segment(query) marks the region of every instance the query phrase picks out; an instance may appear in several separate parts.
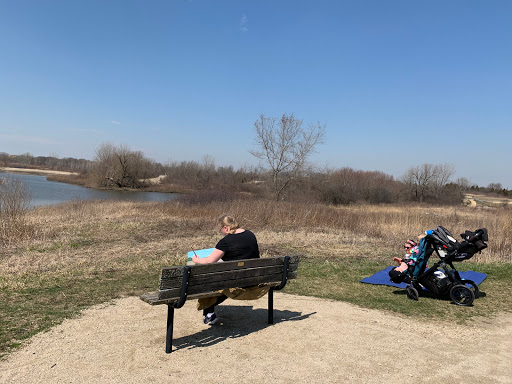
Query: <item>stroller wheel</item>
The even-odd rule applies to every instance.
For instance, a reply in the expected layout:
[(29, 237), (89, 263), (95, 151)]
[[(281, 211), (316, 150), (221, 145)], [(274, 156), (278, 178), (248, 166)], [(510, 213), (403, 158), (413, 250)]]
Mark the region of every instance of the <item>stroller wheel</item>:
[(411, 285), (408, 285), (406, 289), (407, 289), (407, 296), (408, 298), (413, 300), (418, 301), (419, 297), (419, 295), (418, 290)]
[(467, 286), (463, 284), (457, 284), (452, 287), (449, 292), (451, 300), (457, 305), (464, 306), (470, 306), (473, 302), (475, 297), (472, 289)]
[(479, 297), (479, 288), (477, 284), (474, 281), (470, 280), (463, 280), (462, 283), (472, 290), (474, 295), (475, 299)]

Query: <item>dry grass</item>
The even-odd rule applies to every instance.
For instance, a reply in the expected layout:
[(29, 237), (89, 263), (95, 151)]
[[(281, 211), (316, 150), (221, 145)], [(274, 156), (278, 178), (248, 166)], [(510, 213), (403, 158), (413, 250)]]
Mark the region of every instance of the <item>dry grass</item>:
[(302, 253), (313, 257), (336, 258), (363, 256), (367, 259), (381, 257), (382, 252), (400, 254), (403, 241), (438, 225), (443, 225), (456, 235), (467, 229), (488, 228), (490, 237), (489, 248), (473, 259), (478, 262), (512, 262), (512, 210), (478, 209), (466, 207), (447, 208), (416, 206), (357, 206), (333, 208), (320, 205), (306, 205), (258, 201), (188, 205), (177, 202), (157, 203), (115, 202), (93, 202), (75, 201), (55, 207), (40, 207), (29, 212), (27, 219), (31, 232), (30, 238), (13, 247), (5, 249), (0, 259), (2, 282), (10, 281), (9, 275), (30, 272), (61, 272), (74, 268), (97, 269), (120, 268), (126, 258), (132, 258), (146, 264), (178, 261), (190, 250), (211, 247), (221, 237), (215, 230), (215, 218), (227, 212), (236, 216), (245, 227), (256, 230), (263, 252), (269, 254), (288, 252)]

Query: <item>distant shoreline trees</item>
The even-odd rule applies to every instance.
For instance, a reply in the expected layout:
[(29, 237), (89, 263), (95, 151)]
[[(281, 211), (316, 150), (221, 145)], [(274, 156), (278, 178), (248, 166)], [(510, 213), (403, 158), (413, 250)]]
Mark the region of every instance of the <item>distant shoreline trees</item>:
[(0, 167), (8, 167), (10, 166), (24, 168), (40, 168), (44, 169), (84, 173), (82, 172), (87, 172), (94, 163), (93, 161), (84, 159), (79, 159), (67, 157), (68, 158), (60, 158), (56, 155), (50, 156), (34, 156), (29, 153), (18, 155), (9, 154), (4, 152), (0, 152)]
[[(142, 152), (132, 150), (125, 146), (116, 146), (109, 144), (102, 144), (97, 151), (97, 155), (94, 161), (68, 158), (60, 159), (56, 156), (42, 157), (35, 157), (29, 154), (15, 155), (0, 152), (0, 167), (9, 167), (32, 168), (77, 172), (80, 176), (59, 176), (58, 180), (96, 188), (132, 188), (165, 192), (177, 192), (186, 193), (189, 201), (211, 201), (216, 200), (227, 201), (242, 196), (246, 198), (276, 199), (276, 186), (272, 184), (273, 170), (250, 167), (235, 169), (231, 166), (216, 166), (211, 156), (206, 156), (202, 162), (188, 161), (174, 162), (163, 165), (145, 157)], [(438, 204), (457, 204), (462, 202), (464, 193), (491, 193), (495, 195), (507, 197), (512, 193), (497, 183), (493, 183), (486, 187), (473, 186), (466, 178), (451, 179), (455, 171), (453, 166), (444, 164), (424, 164), (409, 168), (399, 179), (378, 171), (364, 171), (347, 168), (316, 170), (311, 167), (304, 166), (287, 185), (285, 191), (279, 194), (279, 198), (284, 200), (341, 205), (360, 203), (380, 204), (410, 202), (420, 202)], [(158, 176), (159, 184), (150, 184), (149, 180)]]

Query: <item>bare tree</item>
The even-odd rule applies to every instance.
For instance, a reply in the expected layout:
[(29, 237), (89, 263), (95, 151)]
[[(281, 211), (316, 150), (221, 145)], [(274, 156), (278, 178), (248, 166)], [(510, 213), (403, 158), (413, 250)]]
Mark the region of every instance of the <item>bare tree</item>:
[(96, 151), (96, 164), (93, 173), (97, 185), (102, 186), (114, 185), (120, 188), (134, 188), (141, 187), (145, 180), (154, 176), (154, 162), (146, 158), (141, 151), (131, 151), (127, 146), (123, 145), (117, 147), (107, 143), (100, 146)]
[(490, 183), (489, 185), (488, 183), (487, 189), (491, 190), (492, 191), (501, 191), (503, 188), (501, 183)]
[(459, 177), (455, 182), (456, 186), (457, 184), (459, 188), (462, 192), (464, 192), (470, 189), (471, 185), (471, 183), (468, 178), (463, 177)]
[(33, 155), (27, 152), (18, 156), (18, 160), (20, 163), (21, 164), (26, 166), (31, 165), (33, 164), (35, 160)]
[(28, 210), (31, 198), (26, 188), (25, 184), (16, 178), (5, 177), (0, 179), (0, 244), (6, 245), (22, 238), (26, 235), (27, 231), (26, 214)]
[(319, 123), (311, 124), (306, 128), (303, 125), (303, 120), (295, 118), (293, 114), (289, 115), (283, 114), (282, 118), (268, 117), (262, 114), (254, 124), (256, 136), (256, 144), (259, 149), (249, 152), (254, 156), (267, 163), (271, 172), (273, 192), (276, 200), (279, 200), (283, 192), (294, 179), (299, 176), (306, 164), (307, 158), (311, 155), (318, 144), (322, 143), (325, 135), (325, 126)]
[(435, 197), (439, 197), (441, 195), (443, 188), (447, 185), (451, 178), (455, 173), (455, 167), (451, 164), (439, 164), (435, 165), (434, 164), (432, 180), (432, 185)]
[(401, 179), (407, 187), (416, 200), (422, 202), (428, 197), (439, 197), (440, 193), (454, 173), (454, 168), (452, 165), (442, 164), (435, 165), (431, 164), (425, 164), (410, 168), (405, 172)]
[(5, 152), (0, 152), (0, 162), (3, 163), (3, 166), (7, 166), (9, 158), (9, 154)]

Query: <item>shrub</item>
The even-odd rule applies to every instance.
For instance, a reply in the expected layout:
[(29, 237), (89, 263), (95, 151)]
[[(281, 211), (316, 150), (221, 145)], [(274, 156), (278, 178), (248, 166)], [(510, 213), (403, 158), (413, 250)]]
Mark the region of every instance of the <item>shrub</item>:
[(23, 182), (15, 178), (5, 177), (0, 179), (0, 244), (7, 245), (16, 241), (24, 237), (27, 233), (26, 214), (29, 207), (30, 197)]

